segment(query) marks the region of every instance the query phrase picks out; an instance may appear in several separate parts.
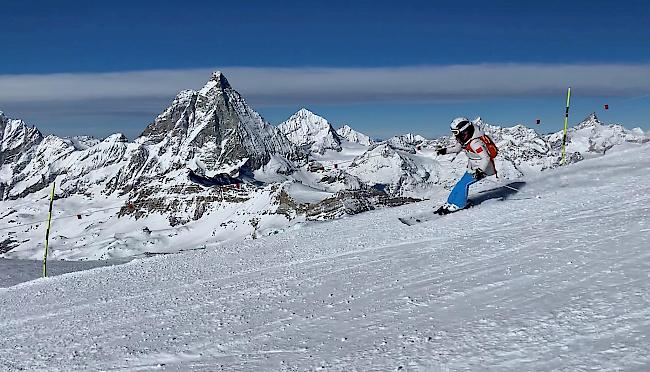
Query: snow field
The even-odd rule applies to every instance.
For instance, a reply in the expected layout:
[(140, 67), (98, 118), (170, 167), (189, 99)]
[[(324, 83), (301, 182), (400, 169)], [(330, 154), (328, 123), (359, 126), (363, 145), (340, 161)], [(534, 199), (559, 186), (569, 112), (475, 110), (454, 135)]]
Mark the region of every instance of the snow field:
[(311, 223), (280, 235), (230, 244), (210, 244), (206, 250), (136, 260), (127, 264), (36, 280), (0, 290), (0, 370), (206, 370), (466, 370), (646, 370), (650, 364), (650, 224), (649, 145), (618, 150), (600, 158), (545, 172), (527, 181), (519, 196), (541, 196), (536, 199), (487, 200), (474, 208), (408, 228), (395, 218), (432, 209), (440, 200), (370, 212), (325, 223)]

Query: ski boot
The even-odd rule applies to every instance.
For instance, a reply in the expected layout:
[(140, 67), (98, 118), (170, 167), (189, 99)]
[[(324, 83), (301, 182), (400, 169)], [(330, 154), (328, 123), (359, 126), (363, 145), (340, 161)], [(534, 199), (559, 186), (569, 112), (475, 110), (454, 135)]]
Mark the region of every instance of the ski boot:
[(435, 209), (434, 214), (442, 215), (446, 215), (457, 211), (461, 209), (462, 208), (460, 208), (454, 204), (445, 203), (445, 204), (440, 207), (436, 210)]

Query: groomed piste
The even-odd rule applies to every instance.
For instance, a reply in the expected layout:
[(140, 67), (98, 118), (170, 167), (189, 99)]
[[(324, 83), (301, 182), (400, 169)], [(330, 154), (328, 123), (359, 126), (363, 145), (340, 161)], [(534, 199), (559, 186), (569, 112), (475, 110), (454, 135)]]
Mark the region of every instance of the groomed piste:
[(203, 250), (136, 260), (126, 264), (40, 279), (0, 289), (0, 370), (200, 370), (312, 370), (324, 367), (333, 370), (480, 370), (486, 366), (498, 370), (643, 370), (650, 362), (650, 217), (650, 145), (620, 146), (607, 155), (545, 172), (526, 179), (520, 193), (540, 197), (486, 200), (474, 208), (410, 227), (397, 222), (396, 216), (430, 211), (439, 200), (383, 209), (324, 223), (313, 223), (282, 234), (232, 245), (216, 244)]

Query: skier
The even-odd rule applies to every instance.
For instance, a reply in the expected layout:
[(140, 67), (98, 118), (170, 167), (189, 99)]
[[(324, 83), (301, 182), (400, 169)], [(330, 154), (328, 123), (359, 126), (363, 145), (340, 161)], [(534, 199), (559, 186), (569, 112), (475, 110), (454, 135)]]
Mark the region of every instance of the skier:
[(451, 147), (437, 149), (437, 155), (443, 155), (450, 153), (458, 153), (464, 150), (468, 158), (468, 170), (464, 175), (456, 184), (449, 195), (446, 203), (435, 211), (434, 213), (442, 215), (454, 212), (467, 207), (468, 201), (468, 191), (470, 185), (488, 176), (496, 175), (496, 171), (494, 160), (498, 151), (496, 146), (491, 138), (483, 132), (476, 125), (466, 118), (462, 117), (458, 117), (451, 122), (450, 127), (457, 141), (455, 145)]

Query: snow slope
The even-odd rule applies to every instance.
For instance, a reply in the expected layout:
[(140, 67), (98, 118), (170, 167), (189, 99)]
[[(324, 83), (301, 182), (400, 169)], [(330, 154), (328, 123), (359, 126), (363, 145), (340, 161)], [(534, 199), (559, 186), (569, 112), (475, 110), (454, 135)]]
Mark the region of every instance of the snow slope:
[[(0, 289), (0, 370), (79, 370), (229, 370), (386, 370), (646, 370), (650, 364), (650, 187), (650, 146), (627, 144), (608, 151), (608, 155), (548, 171), (526, 180), (521, 192), (502, 201), (474, 192), (478, 207), (411, 227), (396, 223), (396, 216), (429, 210), (443, 198), (396, 208), (378, 210), (326, 223), (313, 223), (284, 234), (227, 245), (211, 244), (205, 250), (136, 260), (127, 264), (58, 276)], [(503, 188), (491, 196), (507, 195)]]

